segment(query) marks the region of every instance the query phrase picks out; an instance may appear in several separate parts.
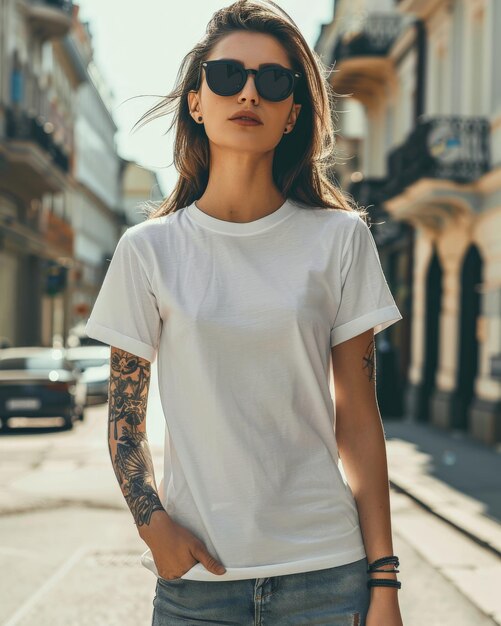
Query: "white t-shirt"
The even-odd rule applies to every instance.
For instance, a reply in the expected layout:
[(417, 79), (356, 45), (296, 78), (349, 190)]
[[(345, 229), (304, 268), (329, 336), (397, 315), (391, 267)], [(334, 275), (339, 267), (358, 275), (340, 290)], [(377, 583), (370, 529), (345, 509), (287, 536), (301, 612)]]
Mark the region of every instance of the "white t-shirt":
[[(311, 207), (288, 199), (277, 211), (250, 222), (238, 223), (214, 218), (193, 204), (162, 217), (150, 219), (129, 228), (120, 238), (86, 328), (87, 335), (154, 362), (157, 357), (160, 398), (168, 428), (169, 464), (159, 498), (170, 517), (193, 532), (228, 570), (223, 576), (211, 573), (199, 562), (181, 577), (193, 580), (221, 581), (275, 576), (338, 566), (366, 557), (354, 496), (340, 467), (335, 435), (335, 406), (331, 376), (331, 347), (374, 327), (375, 334), (402, 318), (387, 285), (371, 231), (356, 212)], [(142, 556), (143, 565), (159, 576), (149, 548)]]

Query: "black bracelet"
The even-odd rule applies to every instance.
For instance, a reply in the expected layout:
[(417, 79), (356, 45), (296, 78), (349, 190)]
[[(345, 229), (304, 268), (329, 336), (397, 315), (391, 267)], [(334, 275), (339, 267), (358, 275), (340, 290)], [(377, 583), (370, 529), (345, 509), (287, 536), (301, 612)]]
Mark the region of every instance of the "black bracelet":
[(401, 588), (401, 582), (393, 579), (388, 579), (374, 578), (367, 581), (367, 587), (370, 588), (376, 586), (395, 587), (399, 589)]
[(390, 556), (382, 557), (374, 561), (368, 565), (367, 573), (374, 571), (390, 571), (388, 570), (376, 570), (377, 566), (388, 564), (394, 564), (398, 568), (399, 564), (399, 560), (397, 556), (393, 555)]
[[(368, 564), (367, 573), (380, 572), (385, 572), (398, 573), (399, 560), (397, 556), (391, 555), (374, 560), (372, 563)], [(401, 589), (401, 582), (395, 579), (381, 578), (372, 578), (367, 581), (367, 587), (370, 588), (376, 586), (391, 587)], [(392, 564), (396, 567), (393, 570), (377, 569), (378, 567), (387, 564)]]
[(368, 569), (367, 572), (381, 572), (385, 573), (386, 572), (394, 573), (398, 573), (401, 571), (398, 569), (393, 569), (389, 570), (385, 569)]

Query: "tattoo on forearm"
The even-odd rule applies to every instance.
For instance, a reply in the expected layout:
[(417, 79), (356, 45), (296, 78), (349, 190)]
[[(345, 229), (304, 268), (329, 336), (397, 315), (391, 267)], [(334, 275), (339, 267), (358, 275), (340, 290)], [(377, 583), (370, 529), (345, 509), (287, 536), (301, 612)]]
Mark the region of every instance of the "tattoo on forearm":
[(112, 347), (110, 362), (108, 441), (109, 450), (115, 473), (127, 503), (138, 526), (149, 524), (153, 511), (164, 510), (156, 489), (153, 464), (146, 434), (144, 427), (140, 428), (146, 417), (147, 400), (150, 375), (150, 363), (146, 360), (121, 350)]
[(363, 357), (363, 369), (366, 369), (369, 381), (373, 382), (375, 375), (375, 352), (374, 341), (372, 338), (369, 344)]

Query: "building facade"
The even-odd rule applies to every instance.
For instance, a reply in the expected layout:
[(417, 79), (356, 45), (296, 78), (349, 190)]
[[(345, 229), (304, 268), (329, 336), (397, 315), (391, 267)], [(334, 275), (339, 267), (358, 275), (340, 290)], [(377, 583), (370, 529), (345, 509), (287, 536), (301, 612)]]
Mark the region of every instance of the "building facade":
[(374, 224), (373, 231), (388, 280), (405, 319), (399, 330), (388, 338), (397, 353), (401, 375), (395, 380), (403, 415), (446, 429), (458, 429), (485, 443), (494, 444), (501, 442), (501, 78), (494, 61), (499, 55), (501, 43), (501, 4), (495, 0), (407, 0), (381, 2), (336, 0), (332, 23), (324, 25), (315, 49), (333, 69), (330, 82), (349, 118), (358, 115), (361, 130), (359, 167), (344, 170), (343, 185), (360, 204), (369, 208)]
[[(124, 184), (124, 171), (137, 165), (123, 160), (117, 153), (115, 137), (117, 128), (111, 116), (112, 97), (93, 60), (92, 38), (88, 24), (79, 20), (79, 6), (68, 0), (0, 0), (0, 346), (65, 345), (71, 328), (87, 319), (117, 242), (127, 224), (136, 223), (140, 219), (130, 219), (130, 202)], [(151, 188), (158, 188), (157, 176), (146, 170), (142, 180), (143, 200), (151, 197)], [(148, 191), (144, 178), (151, 183)]]

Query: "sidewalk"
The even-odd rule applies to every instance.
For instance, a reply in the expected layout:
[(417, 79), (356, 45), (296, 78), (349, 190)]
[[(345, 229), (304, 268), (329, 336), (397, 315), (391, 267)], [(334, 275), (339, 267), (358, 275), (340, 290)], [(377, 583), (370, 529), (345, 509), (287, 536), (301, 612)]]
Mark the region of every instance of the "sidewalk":
[(382, 419), (386, 435), (390, 483), (479, 543), (501, 557), (501, 453), (481, 443), (458, 431), (444, 431), (432, 425), (404, 420), (386, 420)]
[(406, 540), (476, 606), (497, 624), (501, 624), (501, 597), (499, 593), (499, 583), (501, 576), (501, 452), (474, 440), (464, 433), (456, 431), (444, 431), (432, 425), (404, 420), (391, 420), (383, 418), (387, 451), (390, 485), (395, 491), (404, 493), (428, 511), (460, 532), (455, 534), (433, 533), (434, 522), (430, 521), (425, 525), (400, 517), (398, 522)]

